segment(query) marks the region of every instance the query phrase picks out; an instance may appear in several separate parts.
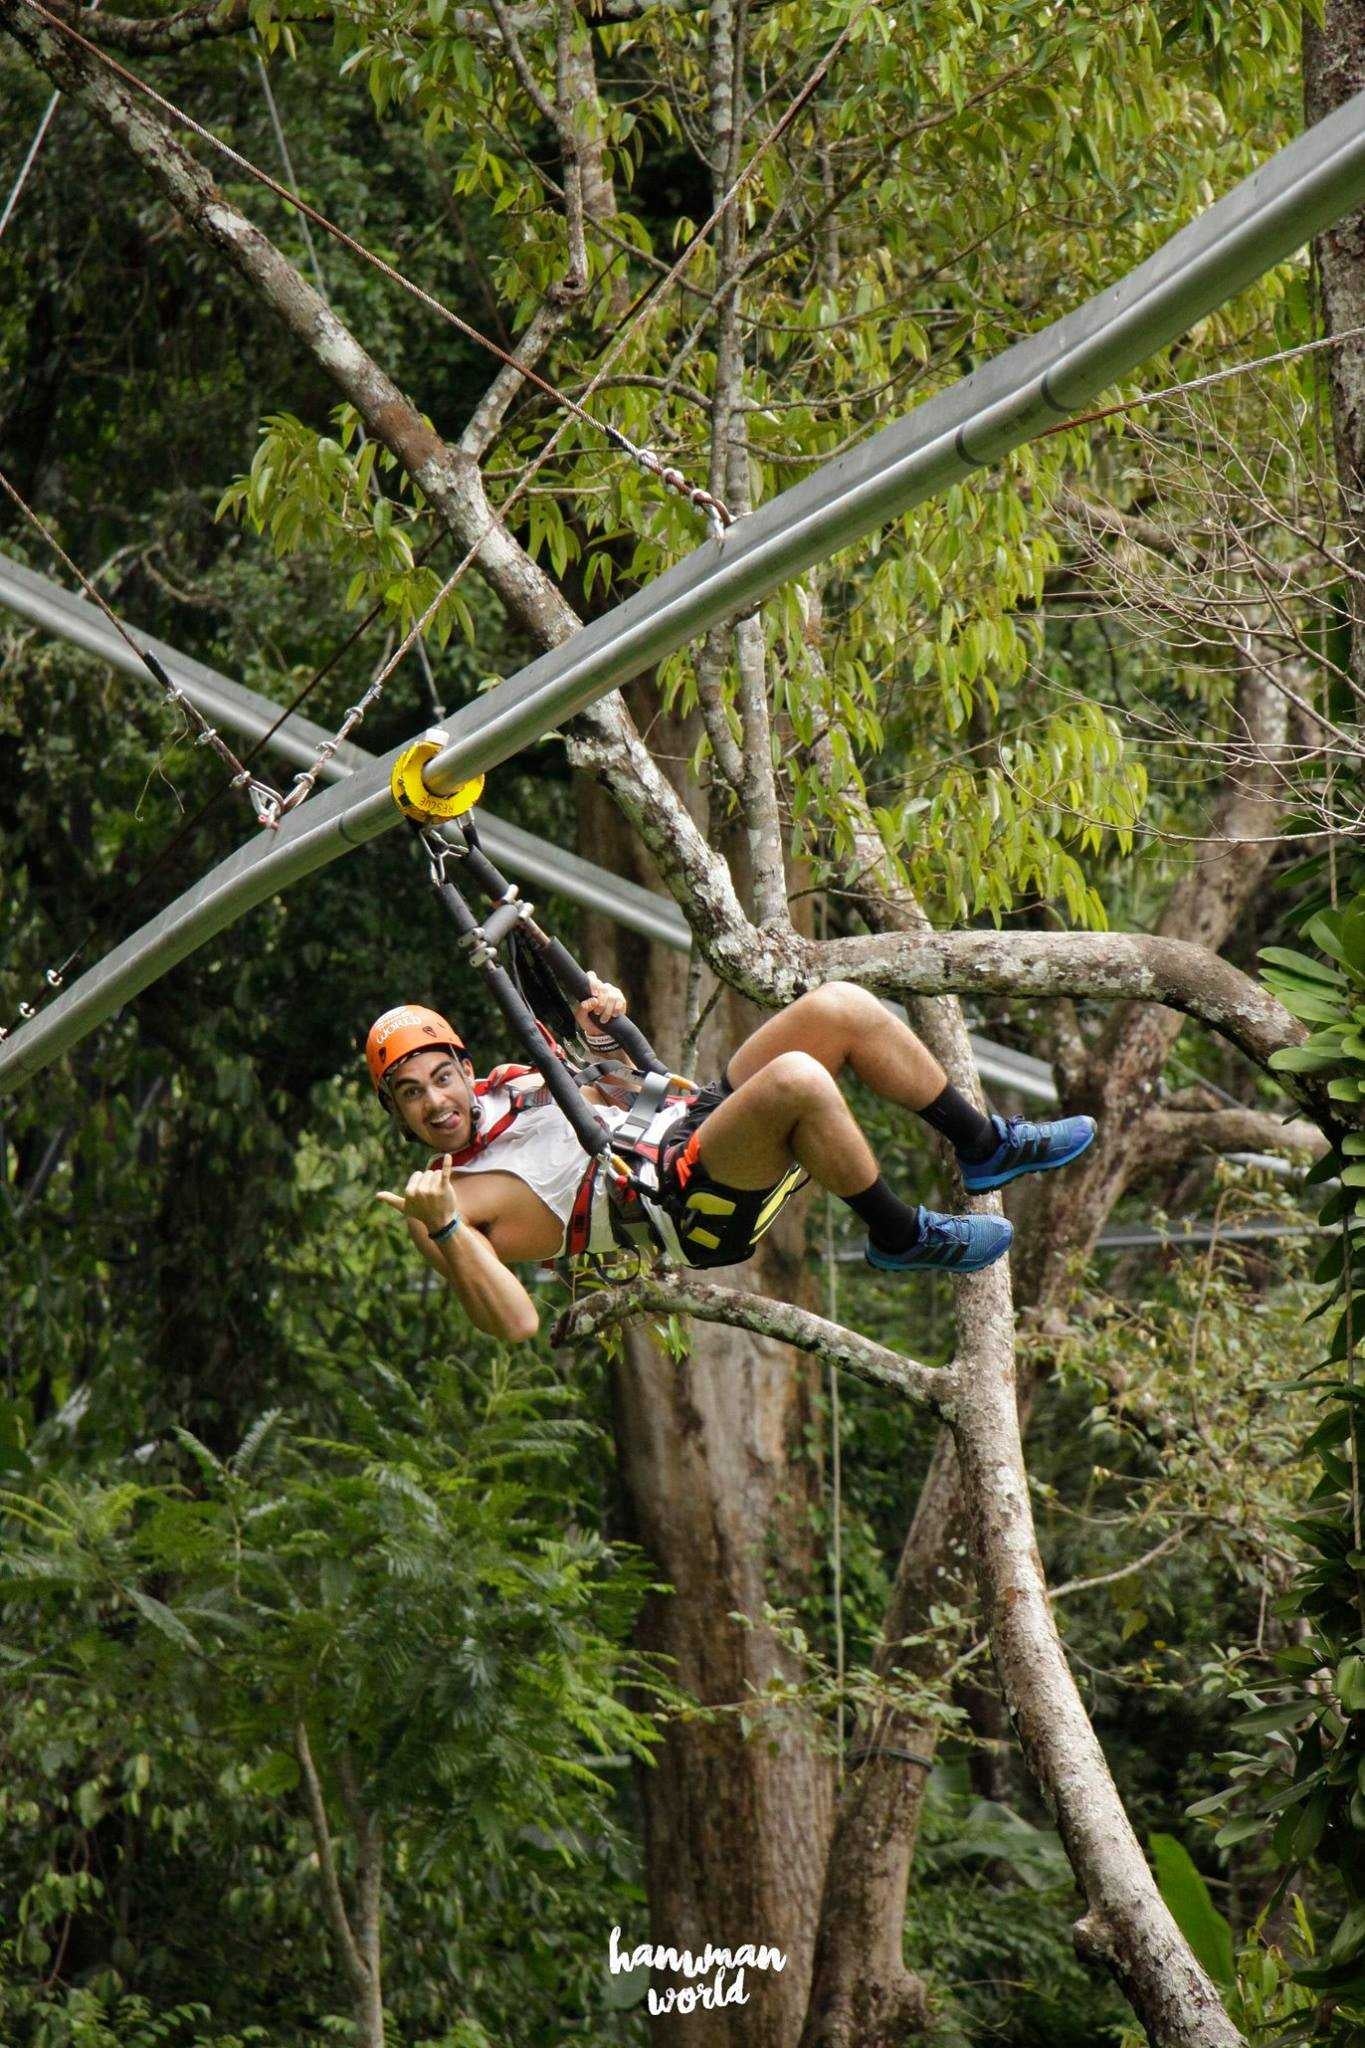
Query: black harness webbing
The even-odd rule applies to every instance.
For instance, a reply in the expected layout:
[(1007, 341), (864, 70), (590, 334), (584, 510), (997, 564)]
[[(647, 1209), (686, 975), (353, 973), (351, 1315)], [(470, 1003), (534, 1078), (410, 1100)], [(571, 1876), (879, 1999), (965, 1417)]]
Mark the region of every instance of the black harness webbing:
[[(459, 936), (459, 941), (529, 1060), (539, 1073), (595, 1169), (592, 1178), (606, 1172), (614, 1204), (639, 1214), (641, 1196), (654, 1192), (640, 1182), (637, 1169), (644, 1162), (643, 1135), (672, 1092), (696, 1090), (669, 1071), (637, 1026), (624, 1016), (602, 1026), (626, 1055), (640, 1084), (629, 1114), (618, 1130), (609, 1130), (584, 1098), (583, 1089), (604, 1074), (601, 1064), (576, 1069), (539, 1018), (498, 951), (515, 933), (524, 937), (571, 1006), (592, 997), (590, 977), (565, 946), (535, 923), (532, 908), (484, 853), (471, 818), (447, 820), (446, 831), (459, 831), (462, 846), (414, 824), (428, 857), (431, 881)], [(481, 923), (450, 876), (451, 866), (461, 867), (493, 907)], [(656, 1229), (655, 1244), (666, 1249)]]
[(630, 1111), (623, 1123), (613, 1133), (613, 1143), (619, 1147), (630, 1147), (639, 1141), (664, 1105), (667, 1097), (676, 1084), (676, 1078), (662, 1069), (647, 1074), (642, 1082)]

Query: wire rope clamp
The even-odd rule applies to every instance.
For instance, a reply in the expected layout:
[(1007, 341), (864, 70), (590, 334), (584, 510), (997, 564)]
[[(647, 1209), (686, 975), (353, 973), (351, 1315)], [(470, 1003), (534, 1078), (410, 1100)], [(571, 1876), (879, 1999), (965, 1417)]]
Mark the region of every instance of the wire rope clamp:
[(426, 788), (422, 771), (449, 743), (449, 734), (441, 729), (433, 729), (398, 755), (391, 772), (390, 789), (395, 805), (405, 817), (420, 823), (443, 820), (463, 815), (474, 807), (483, 792), (485, 777), (481, 775), (459, 785), (449, 795), (439, 795)]

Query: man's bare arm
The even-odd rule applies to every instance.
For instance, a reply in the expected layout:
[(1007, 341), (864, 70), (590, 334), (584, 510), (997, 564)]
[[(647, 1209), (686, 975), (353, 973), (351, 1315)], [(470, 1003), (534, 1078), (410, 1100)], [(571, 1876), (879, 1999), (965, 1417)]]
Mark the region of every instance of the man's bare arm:
[[(449, 1167), (437, 1167), (412, 1173), (403, 1197), (384, 1191), (377, 1198), (404, 1215), (412, 1240), (429, 1264), (451, 1286), (470, 1321), (482, 1332), (512, 1342), (527, 1341), (538, 1333), (539, 1317), (534, 1302), (515, 1274), (502, 1262), (486, 1234), (460, 1217)], [(458, 1217), (455, 1228), (433, 1242), (433, 1233), (445, 1230)]]
[(425, 1258), (452, 1288), (469, 1320), (483, 1332), (511, 1342), (527, 1341), (537, 1334), (540, 1316), (529, 1294), (515, 1274), (502, 1262), (485, 1233), (476, 1227), (463, 1222), (452, 1235), (435, 1245), (421, 1224), (409, 1218), (409, 1232)]

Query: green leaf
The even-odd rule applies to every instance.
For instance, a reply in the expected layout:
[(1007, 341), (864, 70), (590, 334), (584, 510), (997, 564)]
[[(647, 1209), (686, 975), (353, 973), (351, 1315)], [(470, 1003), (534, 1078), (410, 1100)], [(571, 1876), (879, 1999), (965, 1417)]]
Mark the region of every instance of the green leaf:
[(247, 1776), (245, 1782), (247, 1789), (266, 1797), (272, 1797), (295, 1790), (299, 1782), (300, 1772), (296, 1759), (286, 1751), (272, 1751)]
[(1353, 1959), (1365, 1944), (1365, 1904), (1357, 1904), (1348, 1910), (1337, 1928), (1324, 1959), (1328, 1966), (1338, 1966)]
[(1198, 1961), (1216, 1984), (1229, 1988), (1235, 1980), (1234, 1942), (1230, 1922), (1214, 1907), (1206, 1883), (1182, 1843), (1169, 1834), (1153, 1833), (1148, 1844), (1161, 1896)]
[(1243, 1734), (1261, 1734), (1281, 1731), (1294, 1725), (1301, 1720), (1308, 1709), (1308, 1703), (1299, 1698), (1263, 1706), (1239, 1717), (1233, 1724), (1235, 1732)]
[(1340, 925), (1342, 948), (1348, 965), (1358, 975), (1365, 975), (1365, 908), (1357, 900), (1343, 914)]
[(1343, 1021), (1344, 1011), (1342, 1002), (1320, 988), (1296, 983), (1281, 982), (1276, 988), (1281, 1000), (1294, 1016), (1306, 1022), (1330, 1024)]
[(1268, 1064), (1274, 1071), (1301, 1073), (1321, 1072), (1339, 1067), (1343, 1064), (1340, 1053), (1334, 1050), (1319, 1050), (1306, 1046), (1280, 1047), (1270, 1055)]
[(1321, 912), (1310, 920), (1304, 929), (1304, 935), (1319, 946), (1320, 950), (1343, 965), (1348, 964), (1338, 929), (1338, 918), (1334, 912)]
[(1333, 1795), (1325, 1788), (1316, 1794), (1302, 1809), (1290, 1840), (1287, 1860), (1295, 1862), (1303, 1861), (1313, 1854), (1321, 1840), (1331, 1808)]
[(1230, 1847), (1255, 1837), (1263, 1837), (1266, 1831), (1266, 1821), (1260, 1816), (1240, 1816), (1226, 1824), (1215, 1836), (1215, 1846), (1222, 1848)]
[(172, 1610), (161, 1601), (131, 1585), (125, 1585), (122, 1590), (130, 1602), (156, 1630), (183, 1648), (198, 1652), (201, 1647), (192, 1633)]
[(1222, 1790), (1196, 1802), (1186, 1809), (1186, 1818), (1200, 1818), (1219, 1810), (1225, 1806), (1231, 1794), (1232, 1787), (1226, 1785)]
[(1302, 980), (1344, 990), (1348, 985), (1345, 978), (1337, 969), (1314, 957), (1294, 950), (1276, 946), (1261, 948), (1258, 958), (1272, 966), (1285, 969)]
[(1335, 1690), (1343, 1708), (1349, 1713), (1365, 1712), (1365, 1657), (1354, 1653), (1342, 1659), (1337, 1668), (1335, 1679)]

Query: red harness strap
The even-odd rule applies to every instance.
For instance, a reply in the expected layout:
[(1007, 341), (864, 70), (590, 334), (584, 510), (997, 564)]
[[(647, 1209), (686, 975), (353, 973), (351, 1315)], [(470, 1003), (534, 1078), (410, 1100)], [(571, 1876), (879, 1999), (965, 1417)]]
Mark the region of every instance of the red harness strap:
[(579, 1256), (587, 1250), (590, 1241), (593, 1205), (601, 1159), (591, 1160), (578, 1188), (565, 1229), (564, 1247), (561, 1256), (571, 1258)]
[[(587, 1252), (590, 1246), (594, 1200), (604, 1161), (599, 1158), (591, 1161), (577, 1192), (566, 1226), (562, 1257), (572, 1258)], [(624, 1250), (630, 1247), (629, 1226), (648, 1227), (648, 1219), (637, 1188), (613, 1184), (610, 1194), (614, 1222), (620, 1227), (618, 1242)], [(665, 1159), (672, 1149), (666, 1130), (661, 1141), (636, 1140), (620, 1149), (632, 1169), (639, 1161), (647, 1161), (661, 1175)], [(657, 1243), (657, 1233), (649, 1228), (649, 1237)]]
[[(474, 1083), (473, 1094), (480, 1099), (494, 1091), (511, 1088), (509, 1107), (493, 1124), (479, 1130), (460, 1152), (440, 1155), (455, 1170), (469, 1163), (500, 1137), (525, 1109), (549, 1101), (548, 1090), (519, 1090), (514, 1084), (539, 1071), (530, 1065), (504, 1064)], [(566, 1225), (562, 1257), (577, 1257), (588, 1250), (592, 1231), (594, 1199), (605, 1163), (600, 1155), (587, 1161)], [(627, 1247), (631, 1241), (630, 1227), (634, 1224), (636, 1236), (649, 1225), (638, 1189), (612, 1187), (613, 1218)], [(674, 1150), (665, 1142), (638, 1139), (622, 1144), (621, 1151), (631, 1165), (643, 1160), (660, 1171), (663, 1153)], [(669, 1096), (667, 1100), (684, 1108), (695, 1097), (688, 1095)], [(694, 1140), (688, 1155), (690, 1161), (697, 1151)]]

